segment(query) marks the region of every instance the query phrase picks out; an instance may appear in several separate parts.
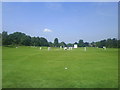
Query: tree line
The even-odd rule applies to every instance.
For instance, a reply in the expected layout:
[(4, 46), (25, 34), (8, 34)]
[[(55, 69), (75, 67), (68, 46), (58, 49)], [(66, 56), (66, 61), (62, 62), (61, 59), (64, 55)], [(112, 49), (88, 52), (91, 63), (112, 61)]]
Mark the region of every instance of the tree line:
[(55, 47), (64, 46), (68, 46), (63, 42), (59, 43), (58, 40), (58, 38), (55, 38), (54, 43), (50, 42), (48, 42), (46, 38), (42, 37), (32, 37), (28, 35), (27, 35), (24, 33), (19, 32), (15, 32), (11, 34), (9, 34), (5, 31), (4, 30), (1, 34), (0, 32), (0, 37), (2, 37), (2, 45), (5, 46), (11, 45), (14, 46), (23, 46), (21, 45), (28, 46), (46, 46)]
[(9, 34), (5, 31), (4, 30), (1, 34), (0, 32), (0, 38), (2, 38), (2, 45), (5, 46), (11, 45), (14, 46), (21, 46), (19, 45), (23, 46), (21, 45), (28, 46), (44, 46), (57, 47), (61, 47), (59, 46), (66, 47), (71, 47), (75, 44), (77, 44), (79, 48), (80, 47), (97, 47), (102, 48), (104, 46), (110, 48), (117, 48), (119, 47), (120, 49), (120, 40), (118, 40), (115, 38), (111, 39), (111, 38), (103, 40), (96, 42), (88, 43), (90, 42), (84, 42), (81, 38), (78, 42), (72, 43), (65, 44), (67, 43), (63, 42), (60, 42), (60, 44), (58, 38), (55, 38), (53, 44), (52, 42), (48, 42), (48, 40), (46, 38), (42, 37), (32, 37), (28, 35), (27, 35), (24, 33), (19, 32), (15, 32), (11, 34)]

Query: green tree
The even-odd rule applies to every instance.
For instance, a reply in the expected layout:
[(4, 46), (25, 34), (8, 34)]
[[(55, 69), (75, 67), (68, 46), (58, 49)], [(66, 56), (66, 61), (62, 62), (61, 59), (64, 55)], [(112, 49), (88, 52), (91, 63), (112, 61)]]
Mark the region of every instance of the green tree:
[(67, 46), (65, 42), (61, 42), (60, 45), (60, 46), (65, 47)]
[(31, 45), (33, 46), (37, 45), (35, 44), (35, 40), (36, 38), (35, 37), (31, 37)]
[(23, 37), (27, 36), (23, 33), (19, 32), (14, 32), (14, 33), (9, 35), (10, 44), (15, 45), (21, 45), (21, 41), (22, 37)]
[(69, 43), (68, 42), (67, 47), (73, 47), (73, 44)]
[(59, 47), (59, 45), (58, 38), (55, 38), (54, 41), (54, 45), (55, 47)]
[(92, 47), (95, 47), (96, 45), (95, 41), (94, 43), (93, 41), (91, 44)]
[(49, 46), (47, 39), (46, 39), (42, 37), (40, 38), (41, 46)]
[(102, 48), (104, 46), (105, 46), (109, 48), (117, 48), (118, 46), (118, 40), (115, 38), (112, 39), (110, 38), (106, 40), (103, 40), (96, 42), (96, 46)]
[(21, 43), (20, 41), (21, 45), (30, 46), (31, 44), (31, 38), (32, 37), (28, 36), (25, 35), (21, 37)]
[(78, 45), (78, 47), (84, 47), (84, 43), (83, 40), (79, 40)]
[(2, 34), (2, 45), (8, 45), (9, 44), (8, 35), (6, 31), (3, 31)]
[(52, 42), (48, 42), (48, 43), (50, 47), (54, 47), (54, 44)]
[(112, 39), (108, 38), (110, 39), (107, 39), (106, 47), (107, 46), (109, 48), (113, 47), (112, 46)]
[(78, 45), (78, 43), (77, 42), (73, 43)]
[(87, 43), (86, 41), (84, 44), (85, 47), (88, 47), (89, 45), (88, 41)]
[(120, 40), (118, 40), (118, 48), (120, 48)]
[(106, 40), (102, 40), (100, 41), (101, 47), (106, 46)]
[(101, 47), (106, 46), (107, 42), (106, 44), (106, 40), (103, 40), (96, 42), (96, 46), (100, 48), (103, 48)]
[(113, 38), (112, 41), (112, 46), (113, 48), (117, 48), (118, 46), (118, 44), (117, 46), (118, 42), (116, 38)]

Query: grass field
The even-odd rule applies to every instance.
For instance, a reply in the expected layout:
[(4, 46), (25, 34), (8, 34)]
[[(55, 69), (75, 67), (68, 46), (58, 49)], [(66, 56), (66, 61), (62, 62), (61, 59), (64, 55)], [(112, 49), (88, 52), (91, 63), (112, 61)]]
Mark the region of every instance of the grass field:
[[(118, 87), (118, 50), (113, 48), (111, 49), (104, 50), (100, 48), (87, 48), (87, 49), (86, 53), (83, 48), (79, 48), (71, 50), (72, 51), (66, 50), (59, 50), (59, 48), (53, 48), (49, 51), (44, 46), (44, 49), (40, 50), (39, 51), (39, 47), (35, 48), (29, 47), (19, 47), (17, 48), (3, 47), (3, 88), (114, 88)], [(69, 69), (65, 69), (66, 66)]]

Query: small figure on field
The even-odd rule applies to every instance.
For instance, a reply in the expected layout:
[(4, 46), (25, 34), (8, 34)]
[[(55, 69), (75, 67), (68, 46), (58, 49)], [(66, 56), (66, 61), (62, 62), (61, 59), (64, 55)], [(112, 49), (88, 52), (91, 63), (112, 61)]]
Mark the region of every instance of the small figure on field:
[(48, 52), (51, 48), (52, 47), (48, 47)]
[(43, 47), (40, 47), (40, 51), (42, 48)]
[(60, 49), (62, 49), (62, 46), (60, 46)]
[(64, 50), (67, 50), (67, 47), (64, 47)]
[(84, 51), (86, 51), (86, 47), (84, 47)]
[(103, 46), (103, 49), (106, 50), (106, 48), (107, 47)]

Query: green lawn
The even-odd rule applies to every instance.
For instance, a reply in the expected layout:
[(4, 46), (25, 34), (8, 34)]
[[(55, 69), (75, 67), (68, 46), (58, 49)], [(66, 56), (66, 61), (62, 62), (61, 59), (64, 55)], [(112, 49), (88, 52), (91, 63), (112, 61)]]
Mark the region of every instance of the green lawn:
[[(72, 51), (66, 50), (61, 50), (58, 48), (52, 48), (49, 52), (45, 46), (43, 50), (39, 50), (39, 48), (26, 47), (12, 48), (8, 47), (3, 47), (3, 75), (3, 88), (117, 88), (118, 86), (118, 50), (113, 48), (111, 49), (104, 50), (100, 48), (87, 48), (87, 49), (86, 53), (83, 48), (79, 48), (71, 50)], [(65, 69), (66, 66), (69, 69)]]

